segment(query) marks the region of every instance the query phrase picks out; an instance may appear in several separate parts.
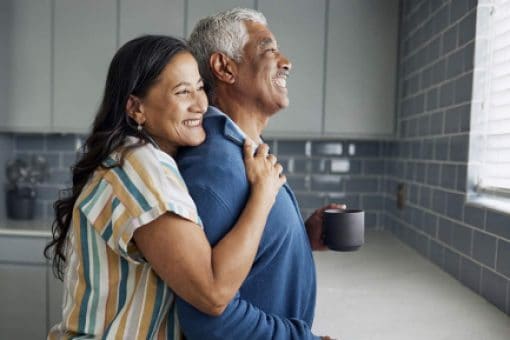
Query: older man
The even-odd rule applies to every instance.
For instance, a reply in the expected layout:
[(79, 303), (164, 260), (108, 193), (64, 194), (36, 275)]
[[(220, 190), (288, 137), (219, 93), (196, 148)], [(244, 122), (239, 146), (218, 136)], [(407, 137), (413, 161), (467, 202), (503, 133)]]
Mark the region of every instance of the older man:
[[(200, 20), (190, 36), (190, 44), (197, 58), (211, 104), (203, 122), (207, 135), (205, 143), (198, 147), (182, 150), (178, 159), (179, 167), (197, 206), (209, 240), (213, 245), (221, 239), (234, 224), (248, 197), (249, 186), (245, 176), (242, 151), (243, 141), (247, 138), (258, 144), (262, 143), (261, 134), (271, 116), (288, 105), (287, 78), (291, 69), (291, 63), (279, 50), (275, 38), (267, 26), (265, 17), (257, 11), (243, 9), (234, 9)], [(215, 317), (204, 315), (183, 300), (178, 301), (179, 319), (187, 337), (191, 339), (311, 339), (316, 338), (311, 332), (316, 296), (315, 268), (311, 250), (323, 248), (321, 237), (321, 208), (304, 224), (295, 198), (289, 186), (285, 185), (280, 192), (269, 216), (253, 267), (238, 293), (220, 316)]]

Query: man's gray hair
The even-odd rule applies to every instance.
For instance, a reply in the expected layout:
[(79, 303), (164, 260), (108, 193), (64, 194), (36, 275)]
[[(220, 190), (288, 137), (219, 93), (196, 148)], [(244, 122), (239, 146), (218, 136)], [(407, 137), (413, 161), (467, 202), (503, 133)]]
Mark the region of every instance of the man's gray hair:
[(215, 79), (210, 69), (209, 62), (210, 57), (213, 53), (222, 52), (239, 63), (243, 56), (243, 49), (248, 39), (246, 28), (243, 21), (251, 21), (265, 25), (267, 25), (267, 20), (263, 14), (253, 9), (237, 8), (233, 8), (202, 19), (195, 26), (189, 38), (189, 44), (198, 63), (200, 72), (205, 84), (210, 99), (214, 89)]

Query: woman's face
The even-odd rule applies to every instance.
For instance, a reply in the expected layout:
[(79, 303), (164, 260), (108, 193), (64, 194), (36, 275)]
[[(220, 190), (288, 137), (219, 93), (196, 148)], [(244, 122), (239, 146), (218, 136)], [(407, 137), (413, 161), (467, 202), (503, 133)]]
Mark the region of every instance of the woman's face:
[(143, 129), (151, 135), (162, 149), (173, 156), (180, 146), (195, 146), (201, 144), (205, 139), (206, 135), (202, 125), (202, 119), (208, 105), (202, 79), (199, 73), (197, 62), (189, 52), (180, 52), (172, 58), (163, 71), (156, 82), (150, 89), (145, 97), (140, 99), (139, 108), (143, 122)]

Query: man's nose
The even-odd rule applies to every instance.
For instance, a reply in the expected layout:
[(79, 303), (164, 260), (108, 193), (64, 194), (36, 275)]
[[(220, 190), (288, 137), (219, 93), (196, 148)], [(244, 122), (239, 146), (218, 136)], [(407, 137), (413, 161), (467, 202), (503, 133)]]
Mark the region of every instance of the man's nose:
[(281, 54), (278, 62), (278, 68), (282, 68), (288, 71), (290, 71), (292, 68), (292, 64), (291, 62), (285, 55)]

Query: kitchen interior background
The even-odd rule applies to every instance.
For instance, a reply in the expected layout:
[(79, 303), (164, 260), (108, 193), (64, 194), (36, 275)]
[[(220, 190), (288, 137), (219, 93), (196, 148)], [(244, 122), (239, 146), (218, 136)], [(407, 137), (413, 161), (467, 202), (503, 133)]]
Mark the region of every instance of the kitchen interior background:
[[(465, 203), (470, 123), (470, 102), (472, 93), (473, 63), (477, 0), (409, 0), (400, 2), (398, 86), (396, 125), (396, 138), (379, 140), (292, 138), (269, 138), (268, 141), (285, 166), (289, 182), (295, 191), (304, 215), (308, 215), (316, 208), (330, 202), (344, 202), (350, 207), (361, 207), (367, 211), (367, 228), (390, 230), (404, 242), (435, 263), (472, 290), (480, 294), (503, 311), (510, 315), (510, 215)], [(74, 161), (76, 148), (85, 137), (81, 134), (34, 134), (3, 132), (0, 136), (0, 165), (14, 158), (29, 158), (32, 154), (43, 155), (50, 165), (50, 178), (37, 185), (36, 217), (45, 220), (52, 218), (52, 204), (61, 189), (70, 187), (69, 167)], [(396, 198), (397, 186), (401, 183), (405, 184), (406, 206), (402, 209), (397, 209)], [(5, 196), (0, 194), (0, 216), (5, 216)], [(2, 183), (7, 182), (3, 171), (1, 177)]]

